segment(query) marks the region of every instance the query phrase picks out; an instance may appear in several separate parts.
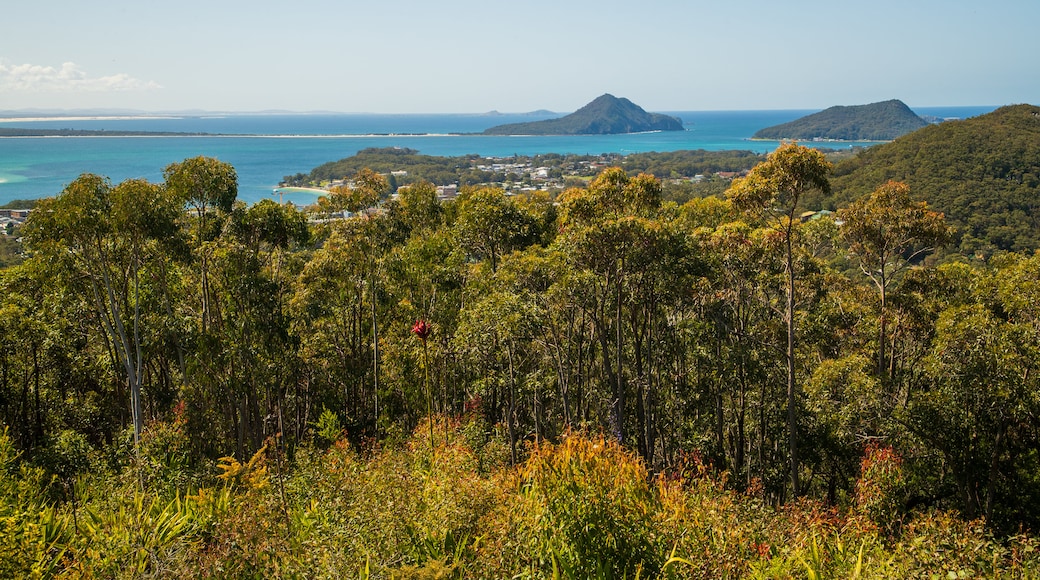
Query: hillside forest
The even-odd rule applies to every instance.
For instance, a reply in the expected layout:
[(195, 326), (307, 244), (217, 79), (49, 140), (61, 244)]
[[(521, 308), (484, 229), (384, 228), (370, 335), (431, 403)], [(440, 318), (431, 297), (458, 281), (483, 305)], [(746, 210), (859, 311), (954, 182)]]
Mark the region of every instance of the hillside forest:
[[(84, 174), (36, 207), (21, 230), (26, 259), (0, 271), (0, 522), (0, 577), (597, 578), (807, 577), (1027, 577), (1040, 573), (1040, 371), (1040, 255), (995, 250), (985, 258), (957, 251), (958, 231), (902, 181), (883, 180), (832, 213), (806, 214), (806, 200), (834, 199), (832, 164), (817, 150), (786, 143), (720, 195), (664, 202), (659, 178), (614, 167), (558, 194), (508, 195), (498, 187), (463, 187), (455, 200), (439, 201), (433, 183), (417, 181), (391, 195), (386, 176), (361, 167), (314, 208), (236, 202), (236, 170), (222, 161), (198, 156), (166, 167), (161, 184)], [(325, 219), (343, 209), (355, 217)]]

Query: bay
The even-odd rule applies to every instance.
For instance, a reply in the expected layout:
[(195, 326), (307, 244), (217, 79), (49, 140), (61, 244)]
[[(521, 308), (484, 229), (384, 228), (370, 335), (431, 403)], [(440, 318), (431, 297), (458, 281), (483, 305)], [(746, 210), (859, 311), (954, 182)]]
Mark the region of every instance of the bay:
[[(224, 135), (194, 136), (0, 138), (0, 203), (54, 195), (85, 171), (106, 176), (115, 183), (133, 177), (159, 182), (165, 165), (199, 155), (211, 156), (234, 165), (239, 176), (239, 198), (249, 204), (272, 196), (274, 189), (284, 176), (308, 172), (319, 164), (347, 157), (367, 147), (407, 147), (428, 155), (451, 156), (475, 154), (489, 158), (552, 153), (593, 154), (704, 149), (769, 152), (779, 144), (775, 141), (750, 141), (750, 136), (759, 129), (799, 118), (814, 110), (784, 110), (780, 111), (689, 111), (667, 112), (683, 119), (685, 131), (611, 135), (558, 136), (487, 136), (476, 134), (493, 125), (548, 118), (554, 114), (418, 115), (328, 114), (253, 114), (155, 116), (123, 118), (74, 118), (35, 120), (0, 119), (0, 127), (134, 131), (201, 132)], [(963, 118), (991, 111), (994, 107), (915, 108), (917, 114), (948, 118)], [(314, 194), (298, 192), (284, 197), (302, 206), (314, 201)], [(873, 145), (866, 143), (819, 143), (814, 145), (831, 148)]]

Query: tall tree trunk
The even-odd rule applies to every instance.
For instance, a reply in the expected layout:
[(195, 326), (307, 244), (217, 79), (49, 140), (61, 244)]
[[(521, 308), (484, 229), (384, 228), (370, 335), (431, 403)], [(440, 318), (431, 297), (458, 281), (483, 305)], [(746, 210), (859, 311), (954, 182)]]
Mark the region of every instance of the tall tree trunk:
[(622, 300), (623, 296), (622, 289), (622, 278), (619, 273), (617, 285), (615, 324), (616, 336), (615, 348), (616, 370), (614, 374), (614, 386), (612, 414), (612, 429), (619, 442), (623, 444), (626, 438), (626, 390), (623, 375), (623, 335)]
[(372, 359), (373, 385), (375, 422), (375, 433), (378, 438), (379, 414), (380, 414), (379, 401), (379, 336), (377, 315), (375, 277), (374, 273), (370, 278), (371, 324), (372, 322), (372, 351), (373, 355)]
[(992, 519), (993, 507), (993, 497), (995, 493), (996, 484), (999, 473), (999, 459), (1001, 451), (1001, 447), (1006, 429), (1006, 424), (1002, 417), (999, 422), (991, 454), (988, 474), (984, 512), (985, 518), (989, 523)]
[(512, 464), (516, 465), (518, 461), (516, 449), (516, 444), (517, 440), (515, 428), (516, 420), (516, 414), (515, 393), (516, 391), (513, 356), (512, 340), (507, 342), (507, 348), (509, 371), (509, 389), (508, 412), (508, 433), (510, 441), (510, 455)]
[(886, 317), (886, 289), (887, 281), (884, 276), (884, 268), (883, 266), (880, 281), (880, 303), (879, 334), (878, 341), (879, 345), (878, 364), (878, 377), (886, 375), (886, 326), (887, 322)]
[(43, 427), (41, 411), (40, 388), (40, 369), (38, 351), (38, 345), (33, 341), (33, 374), (34, 396), (34, 408), (35, 426), (33, 430), (33, 439), (34, 445), (39, 443), (43, 438)]
[(799, 473), (800, 464), (798, 452), (797, 429), (797, 392), (795, 356), (795, 277), (793, 258), (793, 224), (789, 221), (786, 234), (786, 258), (787, 280), (786, 314), (787, 336), (787, 427), (789, 443), (789, 466), (793, 497), (797, 498), (801, 493)]

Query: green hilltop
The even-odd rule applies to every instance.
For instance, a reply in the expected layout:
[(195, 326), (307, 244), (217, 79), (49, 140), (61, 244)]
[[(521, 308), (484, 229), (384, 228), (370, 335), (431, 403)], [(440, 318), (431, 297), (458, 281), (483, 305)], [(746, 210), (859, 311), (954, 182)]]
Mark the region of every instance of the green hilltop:
[(653, 131), (683, 131), (682, 121), (678, 118), (656, 113), (649, 113), (625, 98), (618, 98), (608, 94), (604, 94), (575, 112), (560, 118), (533, 122), (500, 125), (484, 130), (485, 135), (553, 135), (620, 134)]
[(960, 250), (967, 254), (988, 255), (1000, 250), (1029, 251), (1040, 249), (1040, 194), (1040, 106), (1014, 104), (977, 117), (928, 126), (889, 143), (872, 147), (836, 165), (832, 182), (832, 197), (824, 206), (839, 206), (868, 193), (889, 180), (903, 181), (910, 186), (915, 198), (926, 200), (934, 209), (945, 212), (948, 222), (958, 229)]
[(898, 99), (871, 104), (852, 106), (837, 106), (782, 124), (762, 129), (752, 136), (757, 139), (828, 140), (863, 141), (886, 141), (894, 139), (928, 125), (929, 124)]

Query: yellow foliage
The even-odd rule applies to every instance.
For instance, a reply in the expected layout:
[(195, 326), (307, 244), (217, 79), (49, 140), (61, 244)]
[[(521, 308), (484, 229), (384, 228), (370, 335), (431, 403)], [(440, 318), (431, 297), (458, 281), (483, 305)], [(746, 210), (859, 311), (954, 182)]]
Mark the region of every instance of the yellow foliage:
[(243, 464), (228, 455), (219, 459), (217, 467), (222, 471), (218, 478), (230, 484), (241, 485), (250, 490), (263, 490), (269, 485), (269, 481), (265, 458), (266, 445), (255, 453), (248, 462)]

